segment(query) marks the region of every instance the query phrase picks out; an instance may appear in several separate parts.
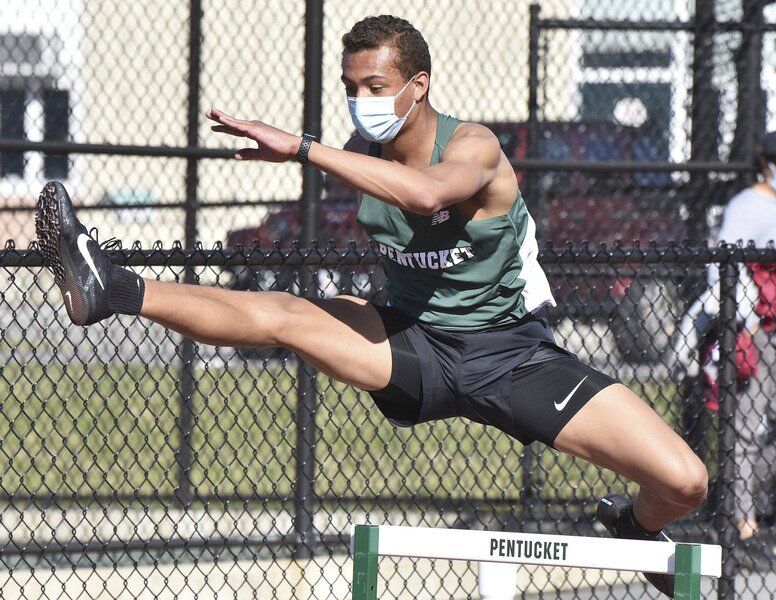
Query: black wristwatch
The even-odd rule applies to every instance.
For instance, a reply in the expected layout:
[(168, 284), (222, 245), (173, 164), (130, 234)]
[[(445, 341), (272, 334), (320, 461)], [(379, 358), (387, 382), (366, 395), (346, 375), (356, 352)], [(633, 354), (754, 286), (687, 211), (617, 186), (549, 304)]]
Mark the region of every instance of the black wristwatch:
[(315, 136), (310, 135), (305, 133), (302, 137), (302, 141), (300, 146), (296, 154), (296, 160), (300, 163), (305, 165), (308, 161), (308, 156), (309, 152), (312, 142), (316, 140)]

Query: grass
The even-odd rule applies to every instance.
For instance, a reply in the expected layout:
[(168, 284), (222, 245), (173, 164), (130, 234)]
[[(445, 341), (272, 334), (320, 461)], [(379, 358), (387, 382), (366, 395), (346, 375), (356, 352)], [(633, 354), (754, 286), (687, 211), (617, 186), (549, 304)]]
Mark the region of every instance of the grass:
[[(5, 494), (171, 494), (177, 486), (179, 474), (176, 453), (180, 445), (178, 368), (93, 363), (49, 364), (11, 362), (0, 371), (0, 489)], [(460, 499), (519, 497), (522, 445), (496, 430), (456, 419), (427, 424), (410, 429), (396, 429), (384, 419), (367, 395), (321, 376), (318, 380), (321, 401), (316, 419), (318, 427), (316, 490), (319, 495), (351, 496), (432, 495)], [(229, 367), (195, 369), (194, 422), (192, 433), (192, 482), (198, 494), (232, 494), (291, 497), (295, 475), (296, 393), (294, 374), (279, 368), (264, 368), (261, 362)], [(544, 448), (539, 457), (542, 496), (561, 500), (586, 499), (625, 486), (612, 474)], [(675, 391), (672, 386), (634, 383), (632, 387), (672, 421)]]

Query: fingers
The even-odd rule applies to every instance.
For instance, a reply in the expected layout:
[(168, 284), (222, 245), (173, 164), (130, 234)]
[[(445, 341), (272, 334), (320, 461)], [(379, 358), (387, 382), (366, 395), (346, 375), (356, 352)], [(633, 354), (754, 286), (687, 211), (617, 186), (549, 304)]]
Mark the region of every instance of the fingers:
[(222, 111), (212, 106), (212, 108), (204, 114), (210, 120), (242, 129), (251, 124), (250, 122), (233, 118)]
[[(238, 137), (248, 137), (246, 130), (250, 123), (232, 118), (216, 108), (212, 108), (204, 114), (209, 119), (220, 124), (211, 126), (211, 130), (215, 132), (222, 133)], [(236, 151), (234, 157), (238, 160), (256, 160), (260, 159), (259, 149), (255, 148), (244, 148)]]
[(238, 150), (235, 154), (235, 158), (239, 160), (256, 160), (260, 159), (260, 151), (256, 148), (245, 148)]
[(246, 132), (227, 125), (219, 125), (215, 126), (211, 126), (211, 130), (215, 132), (224, 133), (235, 136), (240, 137), (246, 137)]
[(204, 115), (209, 119), (217, 122), (221, 122), (222, 117), (228, 116), (227, 115), (215, 107), (211, 107)]
[[(218, 133), (223, 133), (238, 137), (245, 137), (259, 141), (260, 134), (264, 125), (258, 121), (251, 121), (236, 119), (227, 115), (222, 111), (213, 107), (205, 113), (206, 117), (218, 124), (211, 126), (211, 130)], [(251, 151), (243, 156), (237, 155), (243, 151), (239, 151), (234, 157), (243, 160), (260, 158)]]

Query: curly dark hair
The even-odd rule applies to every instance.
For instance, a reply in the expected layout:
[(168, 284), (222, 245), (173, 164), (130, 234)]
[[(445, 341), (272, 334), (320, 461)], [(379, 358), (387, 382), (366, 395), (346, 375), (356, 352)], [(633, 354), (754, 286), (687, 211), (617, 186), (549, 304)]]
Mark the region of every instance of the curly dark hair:
[(772, 131), (764, 135), (762, 140), (760, 142), (755, 158), (755, 166), (761, 173), (766, 174), (770, 173), (771, 165), (776, 165), (776, 131)]
[(368, 49), (374, 49), (387, 45), (396, 49), (398, 57), (395, 66), (407, 80), (422, 70), (431, 74), (431, 60), (428, 46), (422, 35), (411, 23), (404, 19), (390, 15), (369, 16), (355, 23), (349, 32), (342, 37), (343, 49), (343, 56), (347, 53), (353, 53)]

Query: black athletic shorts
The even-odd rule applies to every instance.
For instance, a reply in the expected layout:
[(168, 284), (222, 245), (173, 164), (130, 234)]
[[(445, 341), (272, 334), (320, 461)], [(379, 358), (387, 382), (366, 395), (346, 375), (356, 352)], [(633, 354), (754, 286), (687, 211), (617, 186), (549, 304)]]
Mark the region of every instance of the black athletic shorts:
[(393, 364), (390, 383), (386, 387), (370, 393), (380, 411), (396, 426), (409, 426), (428, 421), (458, 416), (498, 428), (524, 444), (537, 440), (551, 446), (560, 431), (580, 408), (598, 392), (617, 381), (579, 361), (574, 355), (557, 346), (547, 321), (539, 316), (528, 315), (516, 323), (474, 332), (453, 332), (441, 330), (416, 321), (394, 308), (376, 306), (385, 326), (392, 352)]

